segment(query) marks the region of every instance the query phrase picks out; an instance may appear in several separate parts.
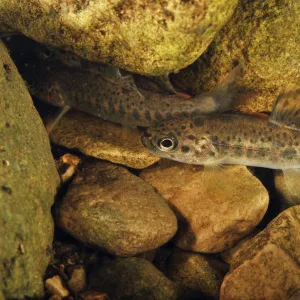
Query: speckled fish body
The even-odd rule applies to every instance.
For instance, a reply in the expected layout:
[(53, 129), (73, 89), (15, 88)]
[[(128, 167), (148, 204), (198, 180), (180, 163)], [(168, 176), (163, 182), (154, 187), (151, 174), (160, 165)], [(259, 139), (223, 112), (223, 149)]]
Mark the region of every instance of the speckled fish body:
[[(73, 59), (74, 63), (72, 64), (72, 59), (64, 55), (58, 59), (54, 58), (49, 59), (40, 59), (39, 63), (33, 68), (27, 68), (22, 74), (25, 80), (32, 82), (31, 91), (36, 97), (53, 105), (62, 107), (69, 106), (109, 121), (131, 126), (140, 126), (147, 127), (153, 124), (166, 120), (181, 117), (190, 117), (217, 111), (223, 111), (229, 106), (236, 94), (235, 88), (229, 88), (235, 79), (236, 75), (240, 70), (234, 69), (232, 73), (223, 84), (211, 92), (188, 99), (178, 94), (172, 95), (167, 93), (163, 94), (138, 89), (131, 75), (123, 76), (114, 68), (100, 64), (86, 63), (81, 59)], [(62, 64), (61, 61), (68, 61), (68, 65)]]
[[(217, 114), (190, 119), (186, 118), (179, 119), (175, 121), (168, 121), (149, 128), (142, 138), (142, 142), (149, 151), (158, 156), (190, 164), (216, 165), (223, 164), (238, 164), (276, 169), (283, 169), (300, 168), (300, 131), (296, 130), (292, 128), (295, 122), (290, 121), (290, 127), (286, 122), (299, 111), (300, 102), (291, 101), (294, 108), (285, 110), (286, 116), (280, 119), (283, 114), (284, 103), (275, 109), (272, 114), (270, 120), (253, 116), (243, 115)], [(292, 107), (288, 103), (285, 108)], [(281, 126), (284, 124), (288, 126)]]

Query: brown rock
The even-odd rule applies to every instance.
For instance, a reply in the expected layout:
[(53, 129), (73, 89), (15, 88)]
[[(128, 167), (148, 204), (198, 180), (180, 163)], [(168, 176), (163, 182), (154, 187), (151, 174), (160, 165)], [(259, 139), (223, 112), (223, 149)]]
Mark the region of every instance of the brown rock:
[(108, 295), (105, 293), (98, 292), (96, 291), (88, 290), (79, 294), (79, 299), (84, 300), (109, 300)]
[(138, 129), (126, 128), (83, 113), (72, 111), (64, 116), (57, 126), (53, 130), (50, 137), (53, 142), (64, 147), (78, 149), (83, 153), (87, 155), (102, 159), (121, 164), (138, 169), (146, 168), (159, 160), (159, 158), (152, 155), (143, 147)]
[(246, 235), (257, 225), (264, 215), (268, 205), (268, 193), (258, 179), (251, 174), (245, 166), (235, 166), (214, 170), (205, 170), (200, 166), (186, 165), (168, 161), (167, 165), (160, 164), (151, 168), (142, 171), (140, 175), (143, 179), (151, 184), (163, 197), (169, 201), (177, 215), (179, 222), (179, 231), (176, 242), (177, 246), (183, 249), (199, 252), (219, 252), (229, 247), (241, 238)]
[(128, 256), (154, 249), (167, 242), (175, 233), (177, 229), (177, 220), (165, 200), (154, 191), (152, 187), (139, 178), (133, 175), (126, 169), (120, 166), (94, 159), (89, 159), (83, 163), (79, 170), (62, 202), (57, 208), (57, 220), (60, 226), (72, 235), (83, 242), (99, 247), (114, 255)]
[(74, 269), (68, 282), (68, 286), (71, 291), (75, 293), (77, 293), (83, 291), (86, 287), (86, 272), (84, 267), (82, 266), (80, 266)]
[(231, 272), (225, 278), (221, 288), (221, 299), (240, 299), (283, 300), (288, 299), (293, 296), (300, 286), (300, 270), (299, 266), (300, 260), (300, 239), (299, 235), (300, 223), (300, 206), (296, 206), (286, 210), (276, 217), (267, 227), (267, 228), (253, 238), (250, 243), (246, 243), (235, 257), (231, 265)]
[(62, 280), (60, 276), (57, 275), (53, 277), (46, 280), (45, 283), (45, 287), (52, 295), (56, 295), (63, 298), (69, 295), (69, 291), (63, 286), (63, 284)]
[(233, 263), (235, 259), (239, 254), (240, 250), (241, 252), (243, 248), (246, 247), (252, 243), (252, 239), (257, 235), (259, 231), (257, 230), (255, 230), (246, 236), (242, 239), (236, 244), (233, 247), (226, 250), (221, 253), (221, 257), (225, 262), (229, 264)]
[(300, 186), (299, 182), (300, 178), (300, 172), (286, 172), (283, 174), (282, 170), (276, 170), (274, 171), (275, 177), (275, 187), (279, 195), (282, 209), (285, 209), (300, 204)]
[(217, 299), (219, 298), (220, 287), (223, 280), (223, 275), (216, 267), (216, 265), (222, 263), (215, 258), (205, 255), (182, 251), (175, 251), (169, 260), (169, 266), (167, 274), (167, 277), (176, 283), (184, 289), (186, 294), (190, 297), (197, 295), (199, 300), (200, 296), (206, 297), (211, 297)]

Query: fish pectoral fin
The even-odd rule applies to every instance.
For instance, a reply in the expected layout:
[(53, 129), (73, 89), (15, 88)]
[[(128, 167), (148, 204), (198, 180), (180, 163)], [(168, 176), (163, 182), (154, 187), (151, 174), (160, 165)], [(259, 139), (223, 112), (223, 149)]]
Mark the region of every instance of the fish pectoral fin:
[(294, 90), (280, 94), (276, 100), (271, 114), (269, 120), (269, 122), (277, 125), (300, 131), (300, 89), (296, 89)]
[(71, 108), (70, 106), (67, 106), (63, 107), (59, 107), (56, 113), (45, 121), (45, 123), (46, 131), (47, 131), (49, 135), (53, 129), (58, 123), (61, 119)]
[(157, 84), (163, 89), (171, 94), (176, 94), (176, 91), (172, 84), (170, 80), (169, 75), (163, 75), (159, 76), (145, 76)]

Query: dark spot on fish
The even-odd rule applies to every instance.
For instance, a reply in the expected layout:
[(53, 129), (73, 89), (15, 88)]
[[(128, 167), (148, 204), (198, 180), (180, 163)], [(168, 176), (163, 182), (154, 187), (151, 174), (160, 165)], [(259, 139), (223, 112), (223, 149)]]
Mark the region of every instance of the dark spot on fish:
[(145, 110), (145, 117), (147, 121), (151, 121), (152, 120), (149, 110)]
[(295, 143), (295, 146), (299, 146), (299, 142), (297, 140)]
[(200, 151), (196, 150), (195, 153), (196, 156), (199, 156), (201, 154)]
[(173, 127), (174, 125), (173, 121), (172, 123), (171, 121), (170, 126)]
[(140, 101), (140, 105), (143, 105), (144, 103), (144, 101)]
[(200, 127), (204, 125), (204, 122), (202, 118), (197, 118), (193, 120), (193, 121), (196, 126), (196, 127)]
[(202, 149), (204, 150), (204, 148), (205, 150), (207, 146), (206, 145), (202, 145), (201, 148)]
[(132, 112), (133, 117), (137, 120), (140, 120), (140, 115), (137, 109), (134, 109)]
[(189, 134), (188, 139), (193, 140), (195, 140), (196, 139), (194, 135), (190, 135)]
[(248, 134), (245, 132), (244, 133), (244, 137), (247, 137)]
[(179, 117), (189, 117), (189, 113), (185, 112), (181, 112), (179, 115)]
[(227, 136), (227, 141), (230, 141), (231, 140), (230, 136)]
[(297, 153), (297, 151), (295, 149), (291, 148), (289, 149), (287, 149), (282, 152), (282, 157), (286, 158), (284, 159), (288, 159), (290, 160), (294, 158)]
[(190, 123), (190, 129), (194, 128), (194, 127), (193, 123)]
[(288, 141), (288, 145), (291, 146), (293, 145), (293, 142), (292, 141)]
[(201, 111), (199, 109), (195, 109), (197, 110), (192, 111), (191, 115), (192, 117), (196, 117), (200, 115), (201, 115)]
[(134, 107), (135, 105), (135, 103), (133, 101), (130, 105), (132, 106), (130, 107)]
[(212, 139), (212, 143), (218, 143), (218, 136), (213, 136)]
[(280, 134), (278, 132), (276, 135), (277, 138), (280, 138)]
[(209, 156), (215, 156), (215, 152), (211, 151), (209, 152)]
[(281, 142), (281, 147), (285, 147), (285, 143), (283, 142)]
[(170, 104), (168, 103), (165, 104), (167, 105), (165, 106), (170, 107)]
[(127, 104), (126, 107), (128, 111), (130, 108), (130, 104)]
[(186, 129), (186, 126), (182, 126), (181, 129), (184, 130)]
[(126, 113), (124, 106), (121, 104), (120, 103), (119, 110), (119, 114), (122, 116), (124, 116)]
[(166, 119), (168, 120), (173, 119), (173, 117), (171, 113), (169, 111), (166, 115)]
[(270, 135), (268, 138), (268, 141), (272, 141), (272, 137)]
[(256, 134), (254, 133), (256, 133), (256, 129), (252, 129), (252, 133)]
[(250, 143), (254, 143), (254, 141), (251, 137), (250, 142)]
[(187, 146), (182, 146), (181, 149), (182, 152), (185, 153), (189, 152), (190, 150), (191, 149)]
[(238, 140), (239, 143), (243, 140), (239, 137)]
[(286, 138), (287, 137), (287, 133), (285, 132), (282, 134), (283, 138)]
[(11, 127), (10, 123), (6, 122), (5, 126), (6, 128), (10, 128)]
[(264, 138), (260, 138), (260, 141), (263, 142), (266, 140)]

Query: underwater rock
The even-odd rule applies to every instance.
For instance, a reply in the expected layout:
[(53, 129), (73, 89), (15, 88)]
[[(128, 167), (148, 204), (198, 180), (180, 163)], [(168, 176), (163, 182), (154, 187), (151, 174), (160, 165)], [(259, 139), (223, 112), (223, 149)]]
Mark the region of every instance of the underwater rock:
[(56, 210), (58, 225), (73, 236), (83, 242), (100, 248), (112, 254), (123, 256), (130, 256), (157, 248), (168, 241), (175, 233), (177, 229), (177, 220), (165, 200), (149, 185), (123, 167), (95, 159), (89, 159), (80, 166), (76, 175), (70, 186), (66, 195)]
[(238, 0), (218, 0), (212, 1), (202, 0), (189, 2), (176, 0), (168, 1), (105, 1), (93, 1), (79, 0), (62, 1), (52, 0), (43, 2), (22, 0), (1, 0), (0, 5), (0, 28), (6, 25), (41, 43), (66, 49), (90, 60), (105, 62), (133, 72), (154, 75), (163, 75), (183, 68), (195, 61), (203, 52), (211, 42), (215, 35), (231, 16)]
[(98, 266), (96, 265), (91, 272), (89, 278), (89, 284), (92, 289), (106, 292), (110, 298), (116, 300), (120, 299), (143, 300), (154, 300), (165, 299), (172, 300), (179, 299), (177, 293), (178, 293), (176, 284), (169, 280), (148, 261), (138, 258), (130, 258), (120, 259), (120, 258), (106, 264)]
[(198, 252), (203, 252), (212, 253), (219, 252), (231, 246), (240, 239), (251, 231), (257, 225), (264, 215), (268, 206), (269, 198), (266, 190), (257, 178), (250, 173), (245, 166), (239, 166), (225, 167), (218, 169), (205, 170), (200, 166), (186, 165), (162, 160), (166, 165), (162, 163), (142, 171), (140, 177), (152, 185), (165, 199), (169, 201), (179, 221), (179, 230), (176, 241), (177, 246), (183, 249)]
[(276, 170), (274, 171), (275, 177), (275, 186), (280, 199), (281, 205), (281, 207), (283, 210), (290, 207), (300, 204), (300, 172), (285, 172), (285, 174), (283, 174), (282, 170)]
[(289, 299), (300, 286), (300, 271), (299, 267), (300, 259), (300, 239), (299, 235), (300, 223), (300, 206), (295, 206), (284, 211), (273, 220), (269, 224), (265, 230), (255, 236), (251, 241), (251, 243), (247, 243), (242, 246), (239, 252), (235, 257), (230, 267), (231, 271), (226, 275), (221, 288), (221, 300), (234, 299), (267, 299), (282, 300)]
[(299, 45), (300, 33), (300, 2), (291, 0), (279, 1), (241, 0), (238, 5), (232, 17), (217, 35), (205, 53), (194, 63), (189, 67), (181, 71), (173, 77), (174, 82), (180, 87), (192, 94), (198, 94), (210, 90), (219, 84), (236, 63), (241, 63), (245, 68), (245, 75), (238, 83), (244, 90), (253, 91), (237, 108), (242, 111), (270, 112), (277, 96), (293, 83), (298, 84), (300, 77), (299, 69), (300, 51)]
[(63, 282), (60, 276), (57, 275), (50, 278), (45, 281), (45, 287), (48, 291), (50, 294), (61, 297), (61, 298), (66, 297), (69, 295), (69, 291), (64, 287)]
[(239, 254), (239, 253), (242, 249), (248, 245), (250, 245), (252, 241), (252, 239), (259, 231), (255, 229), (254, 231), (253, 231), (242, 239), (237, 242), (233, 247), (226, 250), (219, 254), (221, 255), (222, 260), (229, 264), (231, 264)]
[(123, 127), (83, 113), (76, 111), (71, 111), (65, 115), (51, 132), (50, 137), (53, 143), (69, 148), (74, 148), (79, 150), (84, 154), (105, 160), (125, 165), (132, 168), (141, 169), (151, 165), (159, 160), (160, 158), (154, 156), (147, 151), (142, 144), (138, 129)]
[(200, 299), (201, 297), (211, 297), (214, 299), (218, 299), (221, 284), (223, 280), (223, 274), (215, 267), (222, 262), (210, 256), (183, 251), (175, 251), (169, 259), (169, 266), (167, 274), (167, 277), (176, 283), (185, 290), (186, 299)]
[(43, 277), (50, 258), (53, 233), (53, 223), (50, 210), (53, 203), (59, 179), (51, 153), (48, 137), (41, 120), (34, 106), (25, 84), (12, 61), (4, 45), (0, 41), (0, 109), (1, 113), (0, 124), (0, 243), (0, 289), (7, 299), (23, 299), (24, 296), (41, 298), (44, 294)]

